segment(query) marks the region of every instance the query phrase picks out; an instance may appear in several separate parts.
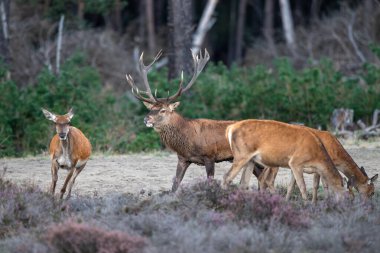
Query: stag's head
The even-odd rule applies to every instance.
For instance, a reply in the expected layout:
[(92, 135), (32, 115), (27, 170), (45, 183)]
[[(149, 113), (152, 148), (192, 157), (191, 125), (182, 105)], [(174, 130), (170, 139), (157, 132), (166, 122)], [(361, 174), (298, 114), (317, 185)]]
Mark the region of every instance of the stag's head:
[(175, 113), (175, 108), (179, 106), (180, 102), (176, 102), (177, 99), (192, 86), (208, 61), (210, 57), (206, 49), (203, 57), (201, 52), (197, 55), (192, 52), (194, 68), (194, 72), (191, 79), (187, 85), (183, 88), (183, 71), (181, 74), (181, 78), (177, 92), (173, 95), (165, 98), (158, 98), (157, 95), (152, 93), (148, 80), (147, 75), (153, 64), (158, 60), (161, 55), (161, 51), (157, 54), (152, 63), (146, 66), (143, 62), (143, 55), (142, 53), (139, 62), (139, 69), (143, 82), (145, 90), (143, 91), (139, 90), (135, 84), (133, 79), (130, 74), (126, 76), (127, 80), (131, 87), (131, 91), (135, 97), (144, 103), (144, 104), (150, 111), (144, 119), (144, 122), (147, 127), (153, 127), (157, 131), (171, 123)]
[(42, 109), (42, 110), (44, 114), (47, 119), (54, 122), (56, 127), (56, 132), (61, 140), (66, 140), (70, 129), (70, 122), (74, 115), (72, 107), (67, 114), (63, 115), (59, 115), (52, 113), (47, 110), (43, 108)]
[(378, 174), (374, 175), (373, 177), (369, 178), (364, 168), (365, 167), (360, 167), (360, 169), (363, 174), (367, 179), (366, 183), (362, 184), (358, 183), (357, 180), (356, 181), (354, 177), (349, 178), (348, 183), (347, 181), (347, 186), (350, 191), (354, 188), (365, 198), (369, 198), (373, 196), (375, 192), (375, 188), (374, 183), (377, 179), (378, 178)]

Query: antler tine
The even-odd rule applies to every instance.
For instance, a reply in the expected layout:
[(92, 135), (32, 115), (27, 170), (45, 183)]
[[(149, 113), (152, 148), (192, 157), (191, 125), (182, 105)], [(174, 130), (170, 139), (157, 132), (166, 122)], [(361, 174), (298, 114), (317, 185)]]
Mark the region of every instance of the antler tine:
[(202, 71), (205, 66), (209, 60), (210, 58), (210, 57), (208, 52), (206, 48), (203, 57), (201, 50), (197, 56), (191, 49), (193, 59), (194, 71), (192, 78), (185, 88), (181, 91), (183, 92), (187, 92), (186, 91), (191, 88), (197, 78)]
[[(135, 84), (133, 79), (132, 76), (127, 74), (126, 77), (127, 81), (131, 87), (131, 91), (134, 96), (138, 99), (145, 102), (152, 104), (156, 102), (156, 100), (155, 99), (150, 97), (148, 93), (144, 91), (140, 92), (138, 88)], [(150, 98), (143, 97), (141, 94), (142, 92), (148, 95), (149, 97)]]
[[(183, 75), (183, 70), (181, 73), (181, 78), (178, 90), (177, 91), (174, 95), (170, 96), (169, 96), (165, 99), (168, 103), (169, 102), (174, 100), (182, 94), (183, 90), (183, 78), (184, 80)], [(157, 99), (160, 101), (163, 99)]]
[(139, 62), (140, 72), (141, 76), (143, 80), (144, 86), (145, 86), (147, 95), (152, 99), (156, 99), (155, 98), (152, 93), (148, 80), (147, 76), (149, 71), (154, 63), (160, 58), (162, 54), (162, 50), (160, 50), (157, 54), (153, 60), (149, 65), (145, 65), (143, 61), (143, 55), (144, 53), (141, 54)]

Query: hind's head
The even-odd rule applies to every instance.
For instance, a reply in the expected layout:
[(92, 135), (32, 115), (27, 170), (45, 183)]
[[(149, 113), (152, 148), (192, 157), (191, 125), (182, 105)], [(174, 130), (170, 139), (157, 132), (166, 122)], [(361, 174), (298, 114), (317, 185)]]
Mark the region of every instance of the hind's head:
[(372, 177), (370, 179), (365, 171), (364, 167), (360, 167), (360, 169), (362, 173), (366, 178), (367, 179), (366, 182), (362, 183), (360, 183), (354, 178), (356, 177), (352, 177), (348, 179), (347, 186), (350, 191), (354, 188), (365, 198), (369, 198), (373, 196), (375, 192), (375, 188), (374, 183), (377, 179), (378, 178), (378, 174), (376, 174)]
[(43, 108), (42, 109), (42, 110), (44, 114), (47, 119), (54, 122), (56, 127), (56, 133), (57, 133), (60, 140), (66, 140), (70, 129), (70, 122), (74, 115), (72, 107), (69, 111), (69, 112), (63, 115), (58, 115), (50, 112)]

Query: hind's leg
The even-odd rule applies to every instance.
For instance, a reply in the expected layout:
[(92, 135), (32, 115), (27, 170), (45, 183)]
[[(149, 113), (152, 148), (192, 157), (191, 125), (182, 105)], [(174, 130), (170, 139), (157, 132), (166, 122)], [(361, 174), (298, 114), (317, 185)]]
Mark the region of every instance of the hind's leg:
[(290, 198), (292, 192), (293, 192), (295, 184), (296, 184), (296, 182), (293, 172), (291, 172), (291, 177), (290, 181), (288, 185), (286, 196), (286, 198), (287, 202)]
[(227, 187), (232, 181), (240, 171), (250, 160), (250, 158), (237, 158), (235, 157), (232, 165), (230, 169), (224, 176), (223, 182), (222, 184), (222, 188), (226, 189)]
[(314, 173), (313, 180), (313, 193), (312, 202), (315, 203), (317, 202), (317, 196), (320, 180), (320, 175), (318, 173)]
[(68, 199), (72, 196), (71, 195), (72, 188), (75, 182), (76, 177), (78, 176), (85, 166), (87, 164), (84, 164), (79, 167), (74, 169), (73, 177), (71, 181), (70, 182), (68, 192), (66, 199)]
[(249, 183), (252, 173), (253, 173), (254, 163), (250, 162), (245, 166), (245, 167), (242, 174), (240, 182), (240, 184), (239, 188), (241, 189), (248, 190), (249, 188)]
[(52, 180), (51, 184), (50, 189), (51, 194), (54, 195), (57, 181), (58, 179), (58, 165), (56, 160), (54, 158), (52, 161), (51, 170)]

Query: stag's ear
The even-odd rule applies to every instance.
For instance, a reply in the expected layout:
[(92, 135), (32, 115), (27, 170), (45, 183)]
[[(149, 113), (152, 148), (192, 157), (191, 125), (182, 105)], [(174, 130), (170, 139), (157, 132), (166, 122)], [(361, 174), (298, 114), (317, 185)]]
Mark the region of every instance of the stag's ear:
[(44, 114), (47, 119), (52, 121), (55, 122), (56, 122), (56, 117), (57, 119), (56, 115), (50, 112), (43, 108), (41, 108)]
[(176, 102), (169, 105), (169, 107), (170, 111), (174, 111), (176, 107), (178, 107), (180, 104), (180, 102)]
[(374, 175), (371, 179), (370, 177), (370, 182), (373, 183), (378, 179), (378, 174)]
[(73, 117), (74, 115), (74, 113), (73, 108), (70, 108), (69, 112), (66, 114), (70, 121)]
[(147, 108), (147, 109), (151, 110), (153, 108), (153, 104), (147, 103), (148, 102), (143, 102), (143, 103)]

